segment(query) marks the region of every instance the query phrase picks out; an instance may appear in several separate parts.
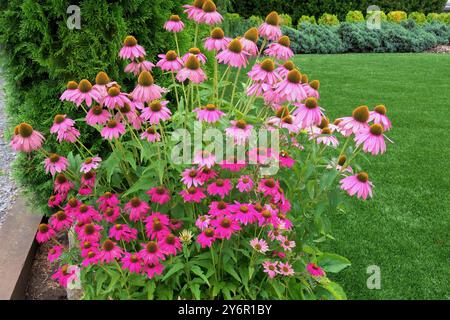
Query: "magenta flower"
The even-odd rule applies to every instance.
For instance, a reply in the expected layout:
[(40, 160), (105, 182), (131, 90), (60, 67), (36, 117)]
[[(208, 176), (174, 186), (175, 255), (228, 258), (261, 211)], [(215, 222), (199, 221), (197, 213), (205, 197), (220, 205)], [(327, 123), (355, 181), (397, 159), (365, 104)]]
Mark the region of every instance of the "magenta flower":
[(279, 155), (279, 162), (281, 167), (283, 167), (292, 168), (295, 163), (295, 160), (288, 155), (287, 151), (281, 151)]
[(268, 277), (272, 279), (273, 278), (279, 273), (277, 267), (278, 261), (274, 262), (268, 261), (264, 261), (262, 265), (264, 269), (263, 271), (266, 273), (267, 273)]
[(182, 69), (184, 64), (182, 60), (180, 59), (175, 51), (171, 50), (164, 54), (160, 54), (157, 56), (161, 59), (157, 62), (156, 66), (158, 66), (161, 70), (165, 71), (176, 72)]
[(259, 27), (258, 31), (261, 36), (266, 38), (271, 41), (275, 41), (279, 39), (282, 35), (280, 25), (280, 19), (278, 15), (275, 11), (274, 11), (267, 15), (267, 16), (264, 23)]
[(383, 128), (381, 124), (374, 124), (369, 127), (371, 128), (362, 129), (361, 131), (357, 132), (355, 136), (355, 142), (357, 147), (363, 144), (363, 151), (367, 153), (371, 153), (372, 155), (383, 154), (386, 150), (386, 146), (383, 135)]
[(281, 261), (278, 265), (278, 270), (279, 274), (286, 276), (293, 276), (295, 273), (291, 265), (287, 262), (283, 263)]
[(202, 23), (210, 25), (218, 24), (222, 23), (223, 19), (222, 15), (221, 14), (217, 12), (217, 10), (216, 6), (213, 1), (209, 0), (205, 0), (202, 7), (202, 11), (203, 11), (199, 17), (199, 22)]
[(97, 203), (99, 204), (98, 207), (100, 210), (104, 211), (109, 208), (118, 206), (120, 204), (120, 200), (119, 200), (117, 195), (110, 192), (105, 192), (103, 195), (98, 198)]
[(58, 155), (56, 154), (52, 154), (47, 158), (45, 160), (45, 169), (46, 173), (50, 172), (53, 177), (56, 173), (61, 173), (61, 172), (66, 170), (68, 166), (68, 162), (66, 158)]
[(245, 175), (240, 177), (237, 185), (236, 186), (237, 189), (241, 192), (250, 192), (253, 188), (253, 182), (249, 175)]
[(128, 64), (124, 69), (124, 72), (133, 74), (138, 77), (141, 72), (146, 71), (150, 72), (155, 66), (156, 65), (149, 61), (146, 61), (144, 57), (140, 57), (136, 60), (138, 61), (133, 61)]
[(144, 108), (141, 114), (141, 118), (145, 120), (149, 121), (150, 124), (158, 124), (161, 120), (164, 121), (170, 119), (171, 115), (171, 111), (167, 108), (168, 101), (164, 100), (163, 101), (153, 100), (149, 105), (149, 107)]
[(216, 27), (211, 31), (210, 35), (211, 36), (205, 39), (204, 45), (205, 49), (209, 51), (221, 51), (226, 49), (228, 45), (231, 41), (231, 38), (225, 37), (224, 33), (222, 29), (218, 27)]
[(148, 278), (151, 279), (156, 275), (161, 275), (164, 269), (165, 268), (163, 264), (159, 263), (155, 264), (150, 263), (145, 265), (144, 266), (143, 272), (146, 274), (147, 274)]
[(184, 28), (185, 26), (183, 22), (178, 15), (171, 15), (168, 21), (165, 22), (164, 27), (167, 31), (176, 33), (181, 32)]
[(250, 136), (252, 131), (253, 126), (248, 124), (245, 120), (233, 120), (229, 122), (233, 125), (230, 127), (225, 129), (226, 135), (230, 136), (230, 137), (234, 138), (235, 143), (242, 145), (244, 145)]
[(117, 241), (122, 241), (129, 242), (137, 239), (137, 235), (138, 231), (136, 229), (132, 228), (125, 224), (115, 224), (115, 225), (111, 227), (108, 234), (109, 238), (113, 239)]
[(78, 83), (74, 81), (69, 81), (67, 84), (66, 89), (60, 97), (60, 100), (63, 101), (71, 101), (71, 97), (75, 95), (77, 93)]
[(359, 173), (345, 178), (340, 181), (341, 189), (345, 190), (351, 196), (356, 194), (358, 198), (367, 199), (367, 197), (372, 197), (372, 183), (368, 179), (368, 174), (364, 172)]
[(149, 127), (143, 132), (142, 132), (140, 136), (142, 140), (146, 140), (149, 142), (159, 142), (161, 139), (161, 137), (159, 133), (153, 127)]
[(209, 215), (202, 215), (198, 217), (195, 223), (196, 227), (200, 229), (200, 230), (204, 230), (204, 229), (209, 227), (210, 226), (211, 218)]
[(239, 39), (243, 47), (243, 50), (249, 53), (250, 56), (257, 56), (259, 51), (257, 44), (259, 38), (258, 29), (253, 27), (248, 30), (244, 35), (244, 37), (240, 38)]
[(82, 164), (80, 170), (80, 172), (85, 173), (95, 170), (99, 167), (102, 160), (100, 157), (96, 156), (94, 157), (90, 157), (85, 160)]
[(197, 238), (197, 242), (201, 245), (202, 248), (210, 247), (217, 238), (215, 230), (212, 228), (206, 228), (199, 234)]
[(105, 125), (110, 117), (110, 113), (100, 105), (94, 105), (88, 112), (86, 116), (86, 123), (92, 126), (99, 125)]
[(166, 203), (170, 200), (170, 194), (168, 189), (163, 187), (164, 186), (158, 186), (160, 187), (155, 187), (146, 192), (150, 197), (150, 201), (156, 203), (158, 203), (162, 205)]
[(74, 281), (76, 277), (77, 269), (75, 266), (70, 266), (67, 264), (65, 264), (57, 270), (57, 272), (51, 276), (52, 279), (57, 280), (59, 284), (63, 287), (67, 287), (67, 286), (70, 281)]
[(315, 125), (319, 125), (322, 121), (323, 113), (317, 103), (317, 99), (311, 97), (307, 98), (304, 104), (298, 103), (293, 104), (298, 107), (293, 111), (293, 115), (295, 115), (299, 121), (302, 129), (307, 128)]
[(331, 131), (330, 128), (326, 127), (321, 130), (321, 131), (319, 135), (311, 135), (309, 139), (309, 140), (313, 140), (315, 139), (318, 144), (322, 144), (336, 148), (339, 144), (339, 143), (338, 139), (334, 136), (333, 136)]
[(143, 249), (139, 251), (138, 256), (142, 259), (144, 263), (149, 264), (156, 264), (160, 262), (160, 260), (165, 260), (165, 256), (161, 249), (156, 241), (150, 241), (146, 244), (142, 244)]
[(300, 102), (308, 97), (307, 96), (301, 82), (301, 75), (298, 70), (294, 69), (287, 74), (287, 78), (280, 82), (275, 85), (275, 93), (279, 95), (281, 98), (286, 100), (290, 102)]
[(200, 175), (198, 170), (195, 168), (191, 168), (189, 169), (185, 169), (182, 174), (182, 177), (181, 182), (183, 182), (188, 188), (192, 186), (196, 186), (195, 187), (203, 185), (204, 181), (200, 179)]
[(138, 79), (138, 84), (131, 94), (132, 97), (135, 102), (150, 102), (161, 98), (163, 93), (167, 92), (167, 90), (155, 84), (154, 83), (154, 79), (150, 72), (146, 71), (142, 71)]
[(102, 243), (102, 249), (100, 252), (100, 261), (103, 262), (108, 263), (121, 258), (123, 254), (123, 250), (114, 242), (108, 239)]
[(188, 59), (189, 59), (190, 55), (194, 55), (199, 61), (202, 64), (206, 64), (207, 60), (206, 56), (202, 53), (201, 52), (199, 48), (197, 48), (193, 47), (195, 48), (190, 48), (189, 50), (181, 59), (185, 64)]
[(162, 214), (158, 212), (154, 212), (149, 216), (145, 219), (146, 227), (146, 235), (152, 239), (156, 239), (160, 240), (166, 237), (170, 233), (169, 224), (170, 226), (170, 221), (167, 215)]
[(120, 216), (120, 209), (117, 205), (116, 207), (109, 207), (105, 209), (103, 213), (103, 217), (106, 221), (110, 223), (114, 223)]
[(133, 273), (140, 274), (142, 270), (142, 261), (139, 257), (138, 254), (126, 252), (125, 251), (124, 256), (121, 260), (122, 265), (122, 269), (127, 270), (131, 273)]
[(379, 105), (375, 107), (374, 111), (371, 111), (369, 117), (369, 122), (372, 121), (376, 124), (378, 124), (382, 125), (384, 131), (386, 131), (390, 130), (392, 126), (391, 122), (386, 115), (387, 111), (386, 107), (383, 105)]
[(280, 81), (282, 79), (276, 71), (275, 73), (275, 65), (272, 59), (266, 59), (259, 63), (255, 64), (250, 72), (248, 72), (248, 76), (254, 81), (258, 81), (272, 85)]
[(216, 158), (215, 155), (206, 150), (199, 150), (195, 155), (193, 161), (193, 163), (198, 165), (200, 169), (201, 168), (204, 167), (209, 168), (213, 167), (216, 162)]
[(205, 2), (205, 0), (195, 0), (193, 4), (194, 5), (183, 5), (184, 9), (185, 7), (184, 13), (186, 13), (189, 20), (193, 20), (198, 23), (202, 22), (201, 21), (201, 18), (203, 14), (203, 5)]
[(51, 196), (50, 196), (48, 200), (48, 206), (52, 208), (56, 207), (61, 205), (61, 204), (65, 199), (65, 195), (60, 194), (56, 194)]
[(107, 107), (110, 109), (113, 109), (117, 107), (124, 107), (125, 104), (131, 104), (131, 102), (128, 97), (127, 93), (120, 92), (120, 90), (117, 86), (113, 86), (108, 89), (106, 98), (104, 96), (102, 103)]
[(138, 45), (138, 43), (135, 37), (131, 36), (127, 36), (124, 41), (123, 46), (120, 50), (119, 55), (120, 58), (125, 59), (132, 59), (141, 57), (146, 55), (145, 49), (142, 46)]
[(230, 211), (234, 214), (233, 216), (235, 220), (243, 224), (244, 225), (250, 224), (256, 222), (258, 219), (258, 214), (253, 205), (252, 204), (235, 202), (235, 204), (231, 206)]
[(287, 61), (283, 64), (278, 66), (275, 71), (283, 78), (286, 78), (289, 72), (295, 69), (296, 69), (295, 64), (291, 61)]
[(280, 243), (281, 247), (286, 251), (292, 251), (293, 247), (294, 249), (296, 245), (295, 241), (292, 241), (286, 238), (281, 241)]
[(218, 239), (230, 239), (233, 233), (240, 230), (241, 229), (238, 223), (234, 220), (228, 217), (222, 217), (215, 220), (214, 219), (211, 223), (216, 229), (216, 234)]
[[(87, 241), (92, 242), (98, 242), (101, 238), (102, 236), (100, 232), (104, 229), (103, 228), (102, 226), (91, 223), (84, 224), (77, 232), (78, 237), (77, 237), (79, 241), (83, 242)], [(84, 219), (85, 221), (89, 221), (89, 219)]]
[(199, 169), (199, 178), (203, 183), (207, 182), (212, 179), (216, 178), (218, 176), (217, 172), (205, 166)]
[(36, 239), (38, 242), (39, 243), (43, 243), (48, 241), (56, 235), (55, 230), (52, 228), (47, 224), (40, 224), (36, 235)]
[(28, 153), (41, 148), (42, 144), (45, 139), (43, 135), (39, 131), (34, 130), (32, 126), (26, 123), (22, 123), (16, 127), (14, 131), (14, 135), (10, 143), (11, 148), (15, 151), (20, 151)]
[(214, 183), (210, 184), (207, 188), (208, 193), (211, 195), (217, 195), (221, 197), (222, 199), (227, 195), (229, 194), (233, 187), (230, 180), (228, 179), (217, 179)]
[(121, 123), (113, 119), (107, 121), (107, 123), (101, 131), (101, 136), (109, 140), (113, 140), (114, 138), (118, 139), (121, 135), (125, 133), (125, 126)]
[(256, 251), (260, 253), (265, 254), (269, 249), (269, 247), (266, 241), (263, 239), (262, 239), (255, 238), (250, 241), (250, 246)]
[(346, 137), (350, 136), (351, 134), (355, 134), (359, 132), (364, 129), (368, 129), (369, 127), (368, 123), (367, 123), (370, 116), (369, 110), (367, 106), (360, 106), (354, 110), (351, 117), (346, 117), (338, 119), (339, 120), (338, 124), (337, 124), (339, 128), (341, 133)]
[(54, 246), (48, 250), (48, 253), (47, 258), (49, 262), (53, 262), (59, 259), (64, 248), (62, 245), (56, 245)]
[(84, 102), (85, 102), (87, 106), (91, 106), (94, 100), (95, 101), (99, 103), (100, 103), (101, 97), (100, 93), (96, 90), (93, 89), (92, 84), (86, 79), (82, 79), (79, 83), (78, 87), (74, 93), (70, 95), (70, 100), (78, 106), (79, 106)]
[(197, 108), (193, 110), (197, 115), (197, 119), (200, 121), (204, 121), (210, 123), (214, 123), (218, 121), (225, 113), (219, 110), (217, 106), (213, 104), (207, 104), (206, 106), (199, 108)]
[(321, 268), (314, 263), (309, 263), (306, 268), (307, 271), (314, 277), (321, 277), (325, 275), (325, 273), (322, 268)]
[(134, 197), (126, 204), (124, 208), (129, 214), (130, 220), (135, 222), (139, 220), (143, 219), (150, 209), (150, 207), (147, 202), (143, 201), (141, 201), (138, 197)]
[(176, 256), (177, 252), (181, 251), (182, 247), (180, 240), (180, 239), (172, 234), (168, 234), (163, 240), (159, 242), (160, 247), (162, 252), (166, 255), (172, 255)]
[(50, 217), (49, 222), (51, 226), (54, 230), (58, 232), (71, 226), (73, 221), (71, 217), (64, 212), (65, 211), (60, 210), (54, 214)]
[(243, 47), (239, 39), (233, 39), (228, 45), (226, 49), (217, 54), (216, 58), (217, 58), (218, 62), (222, 64), (226, 64), (233, 67), (241, 68), (247, 66), (249, 53), (243, 50)]
[(198, 58), (191, 54), (190, 55), (189, 57), (186, 61), (183, 68), (180, 70), (176, 77), (176, 78), (179, 82), (183, 82), (187, 79), (188, 79), (194, 83), (198, 84), (204, 82), (207, 78), (206, 74), (204, 72), (200, 67), (200, 63)]
[(264, 52), (266, 55), (282, 60), (286, 61), (293, 57), (294, 53), (293, 52), (290, 48), (290, 40), (288, 36), (283, 36), (279, 38), (277, 42), (274, 42), (270, 44), (269, 45)]
[(202, 199), (206, 198), (206, 196), (201, 188), (191, 187), (189, 188), (181, 191), (180, 194), (185, 202), (189, 202), (200, 203)]
[(212, 216), (224, 216), (230, 213), (230, 208), (231, 208), (226, 202), (222, 201), (213, 201), (209, 206), (210, 210), (207, 212)]
[(74, 187), (74, 184), (69, 180), (67, 178), (63, 173), (58, 173), (60, 174), (56, 175), (54, 182), (54, 191), (55, 193), (66, 194)]

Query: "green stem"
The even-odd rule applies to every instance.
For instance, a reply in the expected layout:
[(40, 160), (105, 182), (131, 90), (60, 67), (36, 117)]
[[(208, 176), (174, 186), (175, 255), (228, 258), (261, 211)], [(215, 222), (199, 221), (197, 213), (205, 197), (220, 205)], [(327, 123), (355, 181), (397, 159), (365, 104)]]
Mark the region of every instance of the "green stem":
[(231, 106), (233, 106), (234, 98), (236, 90), (238, 79), (239, 81), (240, 70), (241, 72), (241, 67), (239, 67), (236, 73), (236, 75), (233, 87), (231, 99)]

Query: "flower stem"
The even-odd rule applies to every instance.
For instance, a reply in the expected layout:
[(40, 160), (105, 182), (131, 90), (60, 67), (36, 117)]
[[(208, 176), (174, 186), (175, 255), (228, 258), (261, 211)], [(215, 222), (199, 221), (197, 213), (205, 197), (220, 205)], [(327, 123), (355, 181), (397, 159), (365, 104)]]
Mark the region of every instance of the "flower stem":
[(239, 81), (240, 70), (241, 72), (241, 67), (239, 67), (236, 73), (236, 75), (233, 87), (231, 99), (231, 106), (233, 106), (234, 98), (236, 90), (238, 79)]

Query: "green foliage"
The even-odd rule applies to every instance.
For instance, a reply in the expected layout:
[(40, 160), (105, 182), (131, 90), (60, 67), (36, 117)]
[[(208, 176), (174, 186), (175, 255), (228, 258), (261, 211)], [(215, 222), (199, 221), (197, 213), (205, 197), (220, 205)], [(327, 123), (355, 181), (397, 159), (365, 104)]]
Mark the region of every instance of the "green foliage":
[(375, 16), (374, 19), (378, 14), (379, 16), (380, 21), (387, 21), (387, 16), (384, 11), (368, 11), (366, 15), (366, 21), (368, 21), (372, 19), (372, 16)]
[(337, 28), (335, 27), (319, 25), (315, 25), (307, 23), (302, 23), (297, 30), (289, 28), (283, 28), (283, 33), (289, 36), (291, 40), (291, 48), (296, 53), (320, 53), (325, 54), (340, 53), (344, 52), (341, 40), (337, 32)]
[(292, 27), (292, 19), (290, 15), (286, 14), (279, 14), (280, 18), (281, 24), (288, 27)]
[(420, 12), (413, 12), (408, 15), (408, 18), (413, 20), (418, 24), (422, 25), (426, 23), (427, 22), (427, 18), (424, 13)]
[(250, 27), (257, 27), (261, 25), (264, 21), (263, 17), (252, 15), (247, 20), (249, 24)]
[(303, 23), (317, 24), (316, 18), (314, 16), (310, 16), (302, 15), (299, 20), (298, 22), (298, 26), (299, 26)]
[(327, 13), (324, 13), (318, 20), (318, 24), (320, 25), (324, 25), (333, 26), (337, 25), (340, 23), (338, 17), (335, 15)]
[(348, 22), (361, 22), (365, 21), (363, 13), (360, 11), (356, 10), (354, 11), (349, 11), (346, 16), (345, 21)]
[[(118, 54), (123, 38), (128, 34), (133, 34), (146, 49), (150, 60), (158, 53), (174, 47), (173, 36), (162, 29), (162, 25), (172, 12), (180, 12), (181, 0), (157, 0), (150, 2), (142, 0), (123, 1), (89, 0), (78, 1), (78, 5), (81, 9), (81, 29), (70, 30), (65, 23), (68, 18), (66, 11), (71, 2), (62, 0), (31, 1), (14, 0), (0, 3), (0, 37), (3, 73), (6, 80), (7, 111), (10, 117), (10, 123), (15, 124), (26, 121), (47, 136), (55, 113), (74, 115), (74, 110), (65, 103), (60, 102), (58, 98), (65, 88), (64, 84), (81, 76), (93, 81), (97, 72), (104, 69), (112, 79), (120, 81), (126, 89), (131, 88), (131, 78), (120, 72), (125, 66), (124, 62), (119, 62)], [(33, 191), (37, 198), (37, 204), (45, 204), (51, 185), (44, 175), (41, 163), (42, 158), (37, 157), (30, 159), (20, 154), (16, 165), (21, 169), (17, 173), (20, 182)], [(87, 145), (101, 154), (102, 144), (91, 139), (89, 135), (93, 130), (80, 122), (80, 129)], [(64, 153), (68, 147), (57, 143), (55, 138), (51, 137), (47, 143), (56, 152)], [(11, 134), (11, 127), (6, 135)]]
[(387, 20), (390, 22), (399, 23), (402, 21), (407, 19), (407, 13), (403, 11), (392, 11), (387, 14)]

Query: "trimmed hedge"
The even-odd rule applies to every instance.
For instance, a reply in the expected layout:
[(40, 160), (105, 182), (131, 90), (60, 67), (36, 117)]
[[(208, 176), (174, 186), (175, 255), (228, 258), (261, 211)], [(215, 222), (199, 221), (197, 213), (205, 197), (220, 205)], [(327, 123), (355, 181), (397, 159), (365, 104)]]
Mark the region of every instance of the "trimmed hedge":
[(253, 15), (264, 16), (273, 10), (291, 15), (294, 21), (298, 21), (302, 15), (315, 16), (317, 20), (323, 13), (330, 12), (337, 15), (340, 21), (344, 21), (348, 12), (354, 10), (358, 10), (365, 13), (370, 5), (377, 5), (382, 10), (386, 12), (398, 10), (409, 12), (419, 11), (426, 14), (432, 12), (441, 12), (445, 5), (446, 0), (362, 0), (358, 1), (334, 0), (263, 0), (250, 0), (246, 1), (238, 0), (232, 0), (232, 7), (233, 11), (245, 17)]
[[(11, 126), (26, 120), (49, 138), (47, 144), (54, 152), (66, 153), (65, 146), (57, 143), (55, 137), (48, 134), (54, 115), (58, 113), (74, 116), (73, 104), (60, 102), (58, 98), (65, 88), (67, 81), (75, 79), (86, 78), (93, 81), (98, 71), (104, 70), (114, 79), (125, 85), (125, 90), (130, 89), (134, 83), (133, 78), (124, 76), (123, 72), (116, 67), (119, 63), (123, 69), (125, 63), (118, 60), (118, 53), (124, 37), (128, 34), (133, 34), (146, 49), (150, 60), (154, 59), (156, 54), (174, 47), (172, 35), (164, 31), (162, 27), (164, 22), (174, 10), (179, 13), (184, 0), (126, 0), (121, 1), (93, 0), (72, 1), (56, 0), (12, 0), (0, 2), (0, 37), (3, 74), (6, 80), (6, 109), (10, 116)], [(44, 172), (42, 162), (43, 158), (36, 157), (32, 160), (22, 153), (15, 165), (21, 168), (16, 171), (20, 182), (33, 191), (38, 198), (36, 203), (45, 204), (53, 183)], [(77, 4), (81, 9), (81, 29), (69, 30), (65, 22), (70, 14), (66, 14), (67, 6)], [(81, 122), (77, 125), (85, 138), (85, 132), (94, 132)], [(94, 145), (94, 151), (101, 153), (102, 145)], [(86, 145), (91, 146), (92, 141), (85, 141)]]

